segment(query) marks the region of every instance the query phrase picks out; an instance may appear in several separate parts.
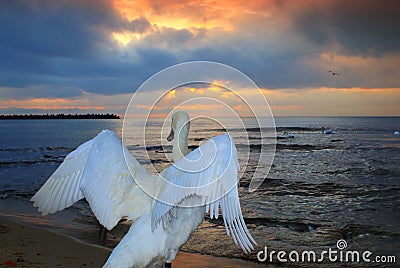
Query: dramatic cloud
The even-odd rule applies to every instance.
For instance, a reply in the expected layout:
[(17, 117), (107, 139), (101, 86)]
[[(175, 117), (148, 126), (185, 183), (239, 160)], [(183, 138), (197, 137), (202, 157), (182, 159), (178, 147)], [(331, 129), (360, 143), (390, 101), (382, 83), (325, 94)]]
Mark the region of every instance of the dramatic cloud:
[[(67, 99), (72, 106), (84, 107), (78, 103), (79, 98), (86, 99), (88, 95), (111, 96), (132, 93), (150, 76), (168, 66), (192, 60), (208, 60), (228, 64), (244, 72), (261, 87), (280, 91), (288, 89), (306, 93), (310, 89), (329, 88), (344, 97), (341, 90), (359, 88), (381, 90), (382, 96), (393, 97), (393, 90), (400, 87), (400, 35), (397, 27), (400, 23), (400, 5), (398, 1), (357, 0), (255, 1), (166, 1), (94, 0), (86, 1), (16, 0), (10, 1), (0, 0), (0, 95), (4, 114), (9, 101), (11, 107), (38, 107), (21, 101), (39, 99)], [(341, 76), (332, 76), (328, 70), (335, 70)], [(126, 105), (121, 98), (116, 98), (122, 102), (118, 106)], [(92, 107), (107, 107), (93, 103)]]
[[(398, 25), (400, 25), (400, 3), (395, 0), (389, 0), (384, 2), (373, 0), (329, 0), (327, 1), (313, 1), (305, 2), (305, 7), (300, 10), (296, 10), (289, 13), (293, 20), (294, 27), (310, 40), (321, 46), (328, 46), (331, 44), (339, 44), (342, 52), (351, 54), (376, 55), (392, 52), (399, 52), (400, 42), (400, 35), (398, 31)], [(285, 8), (289, 4), (293, 4), (293, 1), (285, 1)]]
[(109, 2), (100, 1), (2, 1), (0, 5), (0, 33), (1, 31), (0, 54), (2, 59), (0, 80), (1, 86), (12, 87), (27, 87), (25, 94), (29, 95), (29, 86), (34, 85), (45, 87), (43, 93), (46, 94), (48, 85), (64, 87), (79, 87), (85, 90), (112, 94), (130, 91), (144, 79), (140, 75), (149, 75), (139, 72), (138, 76), (134, 77), (141, 66), (139, 61), (123, 59), (123, 54), (116, 41), (111, 38), (111, 32), (119, 30), (126, 30), (141, 33), (151, 26), (148, 21), (142, 18), (131, 21), (122, 18)]

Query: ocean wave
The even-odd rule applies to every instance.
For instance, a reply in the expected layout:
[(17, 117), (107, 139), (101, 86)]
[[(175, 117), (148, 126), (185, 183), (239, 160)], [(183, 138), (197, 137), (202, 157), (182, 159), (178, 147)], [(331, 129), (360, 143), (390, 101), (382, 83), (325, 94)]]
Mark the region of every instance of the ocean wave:
[(4, 167), (16, 165), (32, 165), (40, 163), (60, 163), (63, 161), (67, 154), (67, 152), (63, 152), (58, 154), (54, 154), (54, 152), (43, 152), (40, 154), (26, 152), (24, 153), (13, 154), (7, 155), (7, 158), (3, 159), (0, 160), (0, 167)]
[[(321, 224), (315, 223), (306, 223), (298, 221), (294, 221), (278, 219), (262, 217), (244, 217), (244, 222), (245, 220), (246, 225), (264, 226), (271, 227), (282, 227), (291, 229), (298, 232), (309, 232), (314, 230), (322, 226)], [(220, 218), (216, 219), (211, 219), (208, 215), (207, 217), (206, 215), (205, 220), (212, 223), (220, 225), (224, 225), (224, 221)]]
[[(270, 127), (261, 127), (263, 128), (257, 127), (236, 128), (226, 128), (230, 131), (234, 131), (234, 132), (238, 131), (240, 132), (244, 131), (251, 132), (259, 132), (264, 131), (268, 132), (274, 130), (278, 132), (283, 131), (287, 131), (308, 132), (316, 132), (316, 131), (320, 132), (322, 129), (322, 127), (300, 127), (296, 126), (292, 127), (288, 126), (284, 126), (282, 127), (278, 127), (274, 128)], [(208, 129), (197, 130), (194, 132), (223, 132), (227, 130), (223, 128), (212, 128)]]
[(333, 146), (325, 145), (319, 145), (301, 144), (285, 144), (279, 143), (277, 144), (276, 145), (276, 149), (279, 150), (304, 150), (308, 151), (315, 150), (322, 150), (335, 148)]
[(285, 126), (283, 127), (277, 127), (276, 130), (278, 132), (286, 132), (284, 131), (291, 132), (318, 132), (316, 131), (320, 132), (322, 131), (322, 127), (293, 127)]
[(321, 145), (301, 144), (290, 144), (278, 143), (276, 144), (249, 144), (251, 145), (244, 144), (240, 144), (236, 145), (238, 149), (241, 148), (241, 149), (249, 147), (251, 151), (252, 150), (259, 150), (262, 148), (266, 149), (269, 148), (271, 149), (274, 145), (276, 149), (276, 150), (280, 150), (301, 151), (308, 151), (323, 150), (336, 148), (334, 146), (326, 145)]
[(149, 161), (153, 164), (160, 164), (169, 163), (171, 162), (167, 159), (160, 158), (158, 159), (152, 159)]
[(21, 148), (0, 148), (0, 153), (10, 153), (17, 152), (15, 153), (24, 152), (31, 152), (50, 151), (71, 151), (75, 149), (76, 148), (71, 148), (65, 147), (59, 146), (61, 147), (39, 147), (33, 148), (35, 147)]
[(27, 165), (33, 165), (43, 163), (62, 163), (64, 158), (65, 157), (51, 157), (53, 158), (49, 158), (45, 159), (44, 158), (36, 159), (32, 159), (16, 160), (12, 160), (0, 161), (0, 167), (6, 167), (18, 165), (18, 166)]

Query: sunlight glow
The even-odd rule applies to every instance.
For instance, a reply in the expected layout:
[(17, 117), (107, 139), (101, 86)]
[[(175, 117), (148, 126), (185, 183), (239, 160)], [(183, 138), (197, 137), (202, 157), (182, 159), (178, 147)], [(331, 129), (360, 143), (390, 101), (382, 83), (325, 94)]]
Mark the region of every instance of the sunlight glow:
[(175, 92), (176, 94), (176, 90), (170, 90), (166, 96), (167, 99), (171, 99), (176, 97)]
[(142, 34), (131, 32), (125, 31), (123, 32), (113, 32), (112, 35), (113, 39), (117, 41), (124, 46), (128, 45), (131, 41), (136, 40), (141, 40), (139, 39), (143, 38), (144, 34)]
[(131, 38), (125, 34), (123, 33), (119, 33), (113, 32), (112, 34), (114, 39), (116, 40), (125, 46), (126, 45), (131, 41)]

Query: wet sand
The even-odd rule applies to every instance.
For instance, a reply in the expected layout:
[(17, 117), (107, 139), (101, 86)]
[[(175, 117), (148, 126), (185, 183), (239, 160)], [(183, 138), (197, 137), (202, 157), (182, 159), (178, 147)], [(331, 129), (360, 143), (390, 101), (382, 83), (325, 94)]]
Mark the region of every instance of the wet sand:
[[(0, 215), (0, 267), (101, 267), (105, 262), (111, 252), (109, 249), (102, 247), (83, 243), (73, 238), (61, 235), (48, 230), (12, 221)], [(199, 254), (180, 252), (173, 264), (173, 268), (186, 267), (211, 267), (255, 267), (262, 266), (252, 262), (236, 259), (222, 258)]]

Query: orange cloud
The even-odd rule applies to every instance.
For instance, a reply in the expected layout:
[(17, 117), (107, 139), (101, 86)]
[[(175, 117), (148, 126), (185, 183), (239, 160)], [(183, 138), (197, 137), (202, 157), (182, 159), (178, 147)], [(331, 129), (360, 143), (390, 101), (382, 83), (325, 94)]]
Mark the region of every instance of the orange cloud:
[(233, 10), (231, 5), (229, 9), (226, 9), (227, 5), (222, 2), (220, 3), (213, 3), (201, 1), (193, 1), (186, 3), (179, 1), (142, 1), (116, 0), (113, 2), (115, 8), (127, 19), (131, 21), (138, 18), (143, 17), (149, 20), (150, 23), (158, 27), (167, 27), (177, 29), (202, 28), (208, 29), (218, 27), (225, 28), (229, 28), (230, 26), (225, 18)]
[(192, 105), (181, 105), (180, 104), (179, 109), (181, 109), (189, 111), (210, 111), (214, 110), (214, 111), (223, 109), (225, 105), (221, 104), (194, 104)]
[(303, 106), (299, 105), (272, 105), (271, 108), (273, 111), (298, 111), (304, 108)]
[(166, 96), (167, 99), (171, 99), (176, 97), (175, 93), (176, 95), (176, 90), (170, 90)]
[(155, 1), (145, 0), (134, 1), (126, 0), (114, 0), (113, 5), (124, 17), (130, 21), (140, 18), (146, 18), (153, 25), (157, 27), (166, 27), (176, 29), (185, 29), (198, 28), (209, 29), (218, 28), (227, 31), (233, 31), (240, 23), (241, 18), (246, 17), (252, 17), (259, 16), (264, 17), (269, 16), (276, 5), (273, 1), (262, 1), (264, 0), (250, 1), (234, 0), (230, 1), (226, 0), (219, 1), (209, 0), (197, 0), (184, 2), (175, 0), (159, 0)]
[[(275, 116), (313, 115), (400, 115), (400, 88), (363, 88), (359, 87), (351, 88), (334, 88), (323, 87), (319, 88), (299, 89), (260, 89), (268, 101)], [(132, 94), (123, 94), (111, 96), (89, 93), (85, 93), (83, 97), (77, 98), (41, 98), (0, 100), (0, 108), (6, 109), (13, 107), (28, 109), (57, 110), (68, 109), (80, 109), (86, 111), (101, 111), (105, 112), (112, 111), (119, 114), (123, 114)], [(198, 96), (202, 97), (208, 87), (203, 88), (186, 88), (166, 95), (165, 100), (160, 102), (154, 107), (149, 103), (142, 103), (137, 105), (138, 113), (133, 116), (140, 116), (150, 110), (154, 110), (151, 116), (164, 117), (172, 107), (176, 106), (189, 111), (195, 115), (213, 112), (217, 116), (223, 116), (229, 113), (226, 106), (215, 101), (210, 102), (206, 99), (199, 99), (197, 103), (192, 102), (182, 103), (192, 95), (194, 102)], [(228, 105), (241, 115), (246, 115), (250, 113), (249, 107), (230, 91), (208, 91), (217, 99)], [(254, 89), (244, 89), (235, 91), (238, 95), (246, 99), (259, 98)], [(149, 91), (141, 94), (159, 94), (160, 92)], [(267, 108), (263, 107), (251, 107), (254, 111)], [(170, 97), (175, 94), (175, 98)]]
[[(400, 88), (364, 88), (360, 87), (350, 88), (338, 88), (318, 87), (320, 88), (296, 89), (275, 89), (273, 90), (264, 88), (260, 89), (271, 107), (274, 115), (279, 116), (292, 116), (299, 115), (303, 116), (346, 115), (400, 115), (400, 109), (398, 103), (400, 103)], [(260, 98), (259, 93), (256, 93), (257, 88), (246, 88), (235, 90), (236, 94), (230, 91), (207, 91), (207, 87), (199, 88), (193, 88), (191, 91), (189, 87), (183, 90), (177, 89), (175, 93), (175, 98), (165, 99), (157, 103), (156, 107), (144, 104), (140, 104), (142, 109), (155, 109), (158, 115), (161, 116), (168, 110), (191, 98), (195, 101), (196, 97), (209, 97), (214, 98), (234, 108), (236, 112), (245, 115), (249, 114), (249, 108), (238, 96), (242, 97), (246, 100), (251, 100), (251, 98)], [(196, 114), (196, 110), (203, 114), (212, 110), (217, 116), (227, 114), (223, 109), (223, 105), (216, 102), (209, 102), (200, 98), (199, 103), (187, 103), (179, 107)], [(256, 111), (266, 110), (265, 106), (261, 107), (250, 107)], [(144, 94), (156, 94), (156, 92), (145, 92)]]
[(11, 108), (31, 109), (50, 110), (76, 109), (85, 110), (94, 110), (99, 111), (114, 110), (112, 111), (120, 110), (121, 112), (126, 108), (127, 100), (129, 100), (132, 94), (122, 94), (110, 96), (98, 94), (90, 93), (85, 93), (82, 97), (78, 98), (36, 98), (18, 99), (0, 100), (0, 108), (4, 109)]
[(320, 87), (322, 88), (298, 89), (283, 89), (277, 90), (261, 89), (263, 93), (270, 105), (274, 115), (281, 116), (290, 116), (294, 115), (311, 116), (326, 115), (330, 116), (353, 115), (360, 115), (364, 116), (373, 115), (377, 116), (400, 115), (400, 109), (398, 103), (400, 103), (400, 88), (358, 88), (332, 88)]
[(76, 101), (59, 98), (55, 99), (35, 98), (36, 99), (18, 100), (7, 100), (6, 102), (2, 101), (0, 103), (0, 108), (7, 108), (14, 107), (28, 109), (40, 109), (45, 110), (64, 109), (68, 109), (75, 108), (73, 109), (94, 110), (103, 110), (107, 107), (103, 106), (91, 105), (83, 105), (76, 103)]

